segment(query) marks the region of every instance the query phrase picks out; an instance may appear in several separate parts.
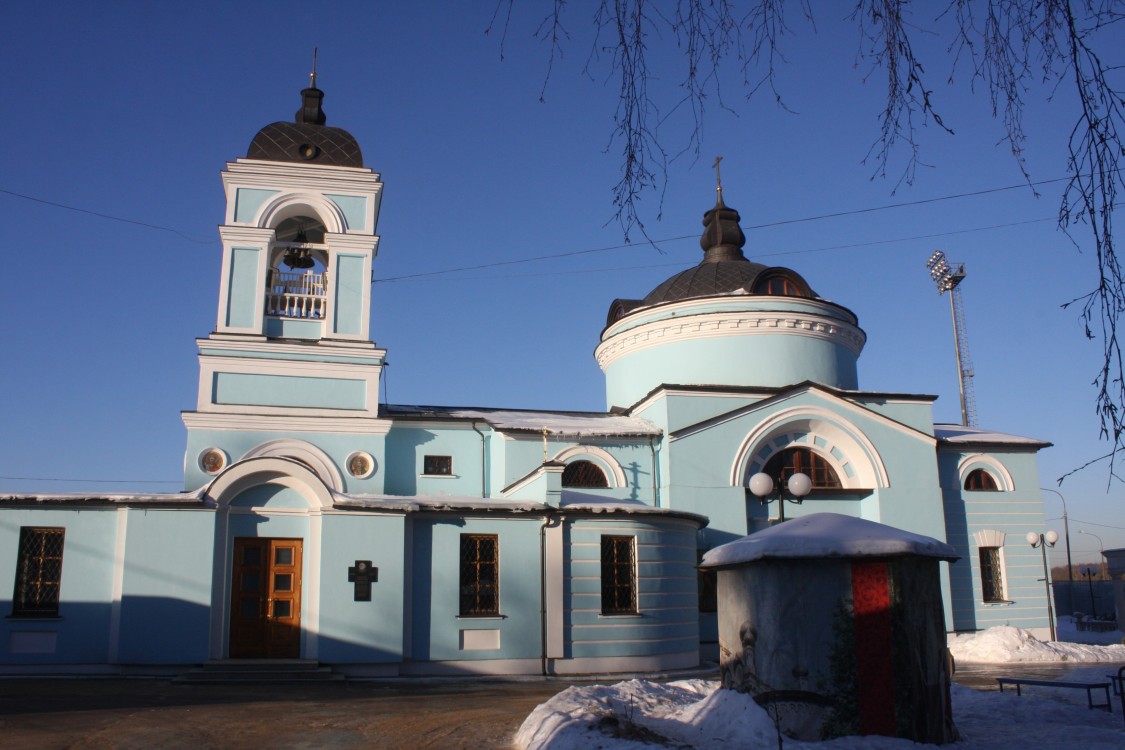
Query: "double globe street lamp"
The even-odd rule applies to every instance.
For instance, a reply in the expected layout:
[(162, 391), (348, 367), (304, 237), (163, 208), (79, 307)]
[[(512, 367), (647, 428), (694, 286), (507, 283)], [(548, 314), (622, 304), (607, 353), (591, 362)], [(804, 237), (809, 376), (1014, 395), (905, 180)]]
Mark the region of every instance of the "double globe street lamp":
[(1058, 535), (1055, 531), (1051, 530), (1045, 533), (1029, 532), (1024, 537), (1033, 548), (1040, 548), (1042, 555), (1042, 560), (1047, 601), (1050, 636), (1052, 641), (1057, 640), (1050, 584), (1049, 571), (1046, 555), (1046, 547), (1053, 547), (1058, 539)]
[[(788, 480), (783, 486), (779, 478), (777, 485), (777, 498), (779, 505), (779, 522), (785, 522), (784, 504), (787, 499), (799, 505), (812, 490), (812, 479), (804, 473), (796, 472), (790, 476)], [(774, 492), (775, 482), (774, 478), (765, 473), (756, 473), (749, 480), (749, 489), (759, 500), (762, 505), (766, 505), (773, 499), (769, 496)], [(785, 492), (786, 488), (791, 496), (787, 498)]]

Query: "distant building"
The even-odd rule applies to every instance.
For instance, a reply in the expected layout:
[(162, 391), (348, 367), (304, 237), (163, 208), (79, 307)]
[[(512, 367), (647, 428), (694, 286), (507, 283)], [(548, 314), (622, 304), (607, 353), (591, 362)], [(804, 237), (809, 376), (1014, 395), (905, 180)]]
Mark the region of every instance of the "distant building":
[(614, 300), (595, 356), (607, 379), (607, 411), (583, 413), (379, 404), (379, 382), (386, 352), (373, 343), (369, 309), (382, 185), (349, 132), (326, 125), (316, 84), (305, 90), (296, 121), (269, 124), (222, 174), (226, 198), (216, 328), (199, 342), (198, 407), (182, 415), (187, 432), (184, 493), (154, 495), (25, 495), (0, 497), (0, 580), (15, 581), (0, 626), (0, 661), (8, 671), (76, 665), (103, 670), (193, 664), (230, 658), (303, 658), (366, 674), (634, 672), (689, 667), (715, 655), (716, 627), (712, 582), (695, 567), (704, 550), (768, 526), (779, 513), (778, 501), (763, 505), (746, 487), (759, 471), (781, 479), (798, 470), (812, 477), (812, 494), (785, 513), (839, 512), (945, 540), (963, 557), (942, 571), (947, 629), (967, 632), (1001, 623), (1048, 631), (1038, 554), (1024, 542), (1025, 531), (1044, 525), (1035, 454), (1046, 442), (932, 422), (932, 396), (860, 391), (855, 365), (866, 340), (851, 310), (818, 297), (797, 272), (748, 261), (738, 213), (719, 200), (704, 216), (703, 260), (640, 298)]

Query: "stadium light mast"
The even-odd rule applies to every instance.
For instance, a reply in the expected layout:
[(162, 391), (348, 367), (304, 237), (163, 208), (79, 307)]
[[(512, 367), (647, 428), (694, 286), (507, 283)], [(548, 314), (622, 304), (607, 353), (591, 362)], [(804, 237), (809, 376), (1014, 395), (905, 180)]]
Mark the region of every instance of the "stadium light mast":
[(942, 251), (938, 250), (933, 253), (925, 265), (936, 285), (939, 295), (949, 292), (954, 331), (962, 421), (963, 426), (976, 426), (977, 422), (975, 398), (972, 382), (974, 372), (969, 354), (962, 302), (959, 285), (966, 275), (964, 265), (959, 263), (951, 265)]

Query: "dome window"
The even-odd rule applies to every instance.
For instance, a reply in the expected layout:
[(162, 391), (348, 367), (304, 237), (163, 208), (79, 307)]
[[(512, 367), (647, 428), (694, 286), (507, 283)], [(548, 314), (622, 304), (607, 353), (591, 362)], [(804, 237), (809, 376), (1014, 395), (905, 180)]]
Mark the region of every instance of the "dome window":
[(594, 463), (584, 460), (570, 462), (563, 471), (562, 480), (562, 487), (589, 488), (608, 488), (608, 483), (605, 473)]
[(771, 275), (758, 281), (754, 288), (754, 293), (763, 295), (805, 297), (812, 296), (794, 279), (784, 275)]
[(810, 477), (813, 489), (841, 489), (842, 485), (838, 476), (833, 468), (823, 457), (806, 448), (792, 447), (774, 454), (765, 465), (762, 472), (784, 483), (795, 473), (803, 473)]

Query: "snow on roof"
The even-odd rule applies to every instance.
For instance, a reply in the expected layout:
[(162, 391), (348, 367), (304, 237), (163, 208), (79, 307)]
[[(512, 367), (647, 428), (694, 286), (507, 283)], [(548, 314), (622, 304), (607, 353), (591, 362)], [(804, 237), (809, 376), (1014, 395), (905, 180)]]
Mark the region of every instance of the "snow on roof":
[(158, 505), (185, 504), (201, 504), (203, 497), (203, 488), (191, 492), (169, 493), (142, 493), (130, 494), (108, 493), (64, 493), (0, 494), (0, 504), (20, 505), (31, 504), (42, 505), (89, 504), (154, 504)]
[(647, 419), (595, 412), (560, 412), (485, 408), (406, 405), (389, 405), (385, 407), (387, 416), (404, 416), (424, 418), (482, 420), (498, 431), (524, 431), (541, 433), (545, 427), (550, 434), (573, 435), (617, 435), (660, 436), (661, 429)]
[(702, 567), (721, 567), (765, 559), (792, 558), (916, 556), (933, 557), (951, 561), (960, 558), (953, 547), (936, 539), (867, 520), (835, 513), (817, 513), (787, 521), (710, 550), (704, 555)]
[(996, 432), (975, 427), (945, 424), (934, 424), (934, 436), (940, 441), (952, 444), (995, 444), (1037, 448), (1048, 447), (1051, 443), (1027, 437)]
[(694, 521), (699, 524), (701, 528), (709, 524), (709, 520), (706, 516), (689, 512), (655, 507), (638, 501), (607, 498), (602, 499), (587, 493), (577, 493), (578, 497), (567, 497), (569, 493), (564, 490), (560, 506), (562, 510), (574, 512), (585, 512), (597, 514), (606, 513), (617, 513), (643, 515), (655, 515), (679, 517)]
[(532, 501), (510, 501), (476, 497), (442, 496), (353, 495), (333, 492), (333, 500), (335, 507), (355, 508), (401, 512), (436, 511), (474, 511), (479, 510), (521, 512), (541, 512), (550, 507), (545, 504)]

